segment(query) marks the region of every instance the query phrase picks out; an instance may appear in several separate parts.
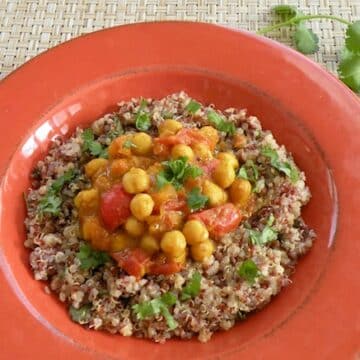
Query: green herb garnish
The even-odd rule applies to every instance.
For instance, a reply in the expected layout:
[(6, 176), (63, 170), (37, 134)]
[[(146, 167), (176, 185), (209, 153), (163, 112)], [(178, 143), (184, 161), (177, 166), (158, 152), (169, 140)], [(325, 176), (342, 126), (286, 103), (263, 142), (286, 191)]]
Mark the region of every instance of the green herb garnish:
[(76, 175), (73, 169), (69, 169), (71, 170), (66, 171), (63, 175), (57, 178), (51, 185), (47, 191), (47, 193), (43, 196), (39, 202), (38, 209), (40, 216), (47, 214), (54, 216), (59, 216), (61, 207), (62, 201), (61, 197), (59, 195), (64, 185), (72, 181)]
[(293, 39), (295, 48), (303, 54), (312, 54), (318, 51), (318, 37), (313, 31), (305, 26), (303, 22), (315, 19), (326, 19), (339, 22), (343, 24), (347, 25), (345, 45), (341, 54), (347, 54), (342, 56), (338, 67), (338, 71), (341, 82), (342, 81), (356, 93), (360, 93), (360, 21), (356, 21), (352, 23), (339, 17), (331, 15), (304, 15), (294, 7), (289, 5), (278, 5), (273, 8), (275, 14), (282, 20), (274, 25), (258, 30), (257, 34), (264, 34), (282, 27), (291, 26), (295, 28)]
[(279, 156), (276, 150), (266, 146), (267, 147), (262, 148), (261, 153), (264, 156), (269, 158), (270, 160), (271, 165), (279, 171), (283, 173), (288, 177), (290, 178), (292, 182), (296, 182), (299, 178), (299, 173), (297, 169), (293, 165), (288, 162), (284, 162), (279, 160)]
[(201, 209), (206, 205), (208, 201), (208, 197), (202, 194), (200, 188), (196, 187), (194, 187), (188, 194), (187, 199), (187, 203), (188, 207), (192, 210), (197, 211)]
[(135, 125), (138, 130), (142, 131), (146, 131), (150, 128), (151, 124), (150, 116), (148, 112), (144, 111), (147, 106), (147, 101), (143, 98), (140, 103), (140, 106), (135, 118)]
[(142, 320), (160, 314), (164, 317), (166, 321), (168, 326), (171, 330), (175, 329), (178, 325), (177, 323), (169, 311), (169, 307), (175, 305), (177, 298), (173, 293), (169, 292), (164, 294), (160, 297), (141, 303), (133, 305), (132, 308), (136, 315), (137, 319)]
[(258, 179), (259, 175), (257, 166), (255, 164), (252, 160), (247, 160), (240, 168), (237, 176), (245, 179), (250, 181), (254, 183)]
[(72, 320), (80, 324), (85, 324), (89, 322), (91, 318), (91, 305), (89, 304), (87, 304), (82, 306), (78, 309), (72, 306), (69, 307), (69, 313)]
[(185, 110), (192, 114), (194, 114), (201, 108), (201, 104), (200, 104), (197, 102), (193, 100), (191, 100), (187, 106), (186, 105)]
[(162, 163), (164, 169), (157, 174), (156, 179), (157, 187), (160, 188), (167, 184), (172, 184), (175, 188), (179, 189), (183, 185), (184, 181), (191, 177), (191, 178), (195, 178), (203, 173), (202, 169), (195, 166), (189, 164), (186, 157), (181, 157), (175, 160), (166, 161)]
[(80, 247), (79, 252), (75, 256), (79, 259), (81, 263), (80, 268), (83, 270), (94, 270), (100, 266), (110, 261), (110, 257), (106, 252), (98, 251), (94, 250), (89, 244), (82, 244)]
[(262, 231), (255, 230), (251, 229), (248, 229), (250, 240), (253, 245), (263, 245), (267, 243), (277, 239), (278, 234), (272, 227), (274, 220), (274, 216), (271, 214), (265, 226)]
[(252, 259), (247, 259), (239, 266), (238, 270), (238, 274), (250, 284), (254, 283), (256, 278), (260, 275), (260, 271), (255, 263)]
[(197, 271), (196, 271), (186, 285), (182, 290), (182, 292), (180, 298), (183, 301), (185, 301), (195, 297), (200, 293), (201, 279), (201, 274)]
[(235, 125), (231, 122), (227, 122), (221, 115), (216, 112), (212, 110), (211, 110), (207, 113), (207, 117), (210, 123), (215, 126), (217, 130), (224, 132), (228, 134), (233, 135), (235, 132)]
[(122, 146), (124, 147), (122, 148), (126, 148), (129, 149), (133, 147), (137, 147), (136, 146), (130, 139), (126, 139), (128, 140), (125, 140)]
[(95, 156), (107, 158), (107, 149), (103, 147), (104, 146), (97, 141), (96, 142), (94, 134), (91, 128), (89, 128), (84, 130), (82, 134), (83, 144), (83, 151), (88, 152), (92, 155)]

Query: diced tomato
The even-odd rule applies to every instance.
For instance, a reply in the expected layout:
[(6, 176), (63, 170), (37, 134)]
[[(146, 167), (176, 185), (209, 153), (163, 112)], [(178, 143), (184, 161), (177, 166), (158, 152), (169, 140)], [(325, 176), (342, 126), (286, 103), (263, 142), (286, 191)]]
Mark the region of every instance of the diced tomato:
[(159, 261), (155, 261), (150, 264), (148, 268), (148, 274), (155, 275), (168, 275), (173, 274), (178, 272), (182, 269), (182, 265), (178, 263), (171, 261), (167, 261), (163, 262)]
[(139, 248), (133, 249), (126, 249), (122, 251), (118, 252), (112, 253), (112, 257), (118, 262), (118, 265), (130, 275), (137, 277), (135, 278), (140, 278), (145, 275), (147, 266), (148, 262), (149, 264), (150, 259), (149, 255), (143, 250)]
[(213, 159), (211, 160), (210, 160), (205, 163), (199, 164), (199, 165), (203, 171), (205, 175), (209, 176), (210, 177), (217, 166), (219, 164), (220, 160), (218, 159)]
[(103, 222), (107, 229), (111, 231), (115, 230), (119, 225), (123, 224), (126, 220), (131, 214), (130, 207), (130, 202), (133, 196), (125, 192), (121, 184), (117, 184), (112, 187), (109, 191), (104, 192), (101, 196), (100, 207), (100, 211)]
[(165, 211), (176, 211), (183, 210), (186, 206), (186, 201), (183, 199), (170, 199), (161, 206), (161, 210)]
[(156, 143), (162, 144), (168, 146), (173, 146), (179, 144), (185, 144), (190, 146), (199, 143), (205, 143), (209, 145), (210, 145), (209, 140), (208, 138), (198, 131), (198, 129), (188, 128), (183, 128), (175, 135), (166, 136), (157, 138), (155, 140)]
[(189, 216), (189, 219), (196, 219), (202, 221), (206, 226), (212, 236), (216, 238), (225, 235), (225, 234), (234, 230), (238, 227), (241, 221), (242, 217), (240, 210), (236, 208), (233, 204), (227, 202), (227, 204), (202, 211), (193, 214)]

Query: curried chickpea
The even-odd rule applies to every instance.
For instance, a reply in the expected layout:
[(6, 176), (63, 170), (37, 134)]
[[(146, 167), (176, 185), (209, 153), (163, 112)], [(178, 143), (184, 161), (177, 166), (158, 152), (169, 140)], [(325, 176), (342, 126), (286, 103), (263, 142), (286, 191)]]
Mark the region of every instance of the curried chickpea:
[(85, 166), (85, 172), (86, 176), (90, 178), (96, 174), (99, 170), (105, 169), (108, 164), (108, 160), (106, 159), (101, 158), (97, 158), (88, 162)]
[(131, 140), (133, 145), (131, 149), (132, 152), (137, 155), (146, 155), (150, 153), (152, 149), (152, 140), (151, 136), (143, 132), (139, 132), (139, 133), (134, 134)]
[(198, 144), (194, 144), (193, 149), (194, 152), (197, 158), (198, 158), (201, 160), (209, 160), (213, 158), (213, 156), (209, 146), (203, 143), (196, 143)]
[(217, 156), (218, 159), (225, 162), (229, 162), (233, 167), (235, 170), (239, 168), (239, 163), (237, 159), (233, 153), (229, 152), (220, 152)]
[(233, 137), (233, 145), (235, 149), (239, 149), (243, 148), (246, 145), (247, 141), (246, 136), (242, 134), (238, 133), (236, 133)]
[(234, 181), (229, 190), (231, 201), (236, 204), (242, 206), (246, 206), (247, 203), (250, 197), (252, 189), (251, 184), (249, 181), (241, 178), (239, 178)]
[(130, 216), (126, 221), (124, 227), (128, 234), (135, 237), (138, 237), (144, 234), (145, 228), (144, 224), (134, 217), (132, 216)]
[(143, 221), (146, 217), (150, 216), (153, 210), (154, 206), (154, 202), (149, 194), (138, 194), (133, 197), (133, 198), (130, 203), (130, 209), (132, 213), (138, 220)]
[(210, 141), (212, 146), (215, 147), (219, 140), (219, 136), (218, 132), (214, 127), (210, 126), (204, 126), (199, 130), (201, 134), (202, 134), (207, 137)]
[(194, 260), (199, 262), (203, 262), (206, 259), (211, 256), (215, 249), (214, 246), (213, 242), (210, 240), (208, 240), (203, 242), (196, 244), (191, 247), (191, 255)]
[(97, 210), (99, 199), (99, 194), (97, 189), (91, 188), (93, 189), (83, 190), (77, 194), (74, 200), (74, 203), (77, 208), (82, 212), (80, 213), (91, 213)]
[(143, 236), (140, 241), (140, 247), (146, 252), (150, 255), (151, 255), (159, 251), (160, 249), (159, 242), (154, 236), (147, 234)]
[(124, 174), (122, 181), (122, 184), (126, 192), (130, 193), (131, 194), (135, 194), (140, 193), (146, 191), (150, 188), (150, 178), (148, 174), (147, 174), (145, 170), (138, 168), (131, 168), (128, 172)]
[(173, 230), (173, 231), (166, 232), (162, 237), (160, 246), (164, 253), (172, 256), (176, 256), (181, 254), (186, 248), (186, 241), (185, 237), (182, 232), (177, 230)]
[(188, 161), (192, 161), (194, 158), (194, 154), (193, 150), (189, 146), (182, 144), (178, 144), (174, 146), (171, 151), (171, 156), (174, 158), (186, 157), (188, 160)]
[(180, 264), (185, 264), (188, 252), (187, 253), (187, 249), (184, 250), (184, 251), (179, 254), (175, 256), (168, 255), (168, 258), (173, 261)]
[(201, 221), (197, 220), (190, 220), (185, 223), (183, 230), (182, 230), (188, 244), (190, 245), (194, 245), (201, 242), (205, 241), (208, 239), (209, 235), (208, 231), (206, 227)]
[(169, 120), (166, 120), (159, 125), (159, 132), (161, 136), (175, 135), (182, 127), (182, 125), (181, 123), (177, 121), (172, 119), (167, 119)]
[(226, 203), (228, 199), (228, 196), (225, 190), (224, 190), (214, 183), (208, 180), (205, 180), (203, 184), (202, 193), (208, 197), (210, 206), (217, 206), (222, 205)]
[(122, 176), (130, 169), (131, 165), (129, 159), (115, 159), (111, 162), (110, 171), (111, 175), (113, 178), (117, 178)]
[(235, 171), (233, 167), (229, 162), (225, 161), (221, 161), (215, 169), (213, 173), (213, 177), (216, 183), (221, 187), (225, 189), (231, 185), (235, 179), (236, 173), (235, 175)]
[(83, 238), (91, 243), (94, 248), (98, 250), (102, 250), (106, 251), (109, 250), (110, 242), (110, 238), (109, 234), (106, 229), (101, 226), (99, 219), (95, 216), (90, 216), (84, 218), (82, 222), (82, 226), (81, 230)]
[(137, 246), (137, 241), (129, 236), (128, 234), (122, 233), (118, 233), (111, 236), (110, 247), (111, 252), (115, 252), (123, 250), (127, 248), (133, 248)]

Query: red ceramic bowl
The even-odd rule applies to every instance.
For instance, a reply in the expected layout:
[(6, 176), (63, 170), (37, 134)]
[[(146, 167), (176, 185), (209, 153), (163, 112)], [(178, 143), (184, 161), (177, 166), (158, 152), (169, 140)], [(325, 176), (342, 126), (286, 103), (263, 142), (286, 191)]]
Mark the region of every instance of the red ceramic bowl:
[[(0, 290), (1, 295), (0, 330), (3, 359), (62, 359), (66, 356), (73, 359), (196, 359), (200, 358), (295, 359), (350, 359), (360, 357), (360, 324), (359, 309), (360, 284), (358, 280), (360, 243), (359, 210), (359, 149), (360, 105), (358, 99), (337, 80), (305, 57), (277, 43), (246, 33), (206, 24), (195, 23), (167, 22), (116, 27), (81, 37), (57, 47), (34, 59), (13, 73), (0, 83), (0, 134), (1, 138), (0, 169), (2, 176), (0, 192), (0, 257), (1, 261)], [(28, 176), (34, 163), (45, 154), (50, 140), (56, 134), (70, 135), (77, 125), (83, 126), (116, 107), (117, 101), (137, 96), (160, 97), (183, 89), (199, 101), (215, 103), (220, 109), (230, 106), (246, 108), (261, 119), (264, 127), (272, 130), (277, 139), (293, 153), (296, 161), (306, 174), (314, 198), (304, 210), (305, 221), (316, 230), (318, 237), (312, 250), (300, 262), (289, 286), (264, 309), (227, 332), (217, 333), (207, 345), (194, 341), (173, 340), (161, 345), (142, 340), (86, 330), (70, 321), (63, 304), (44, 292), (44, 284), (34, 280), (28, 262), (28, 253), (23, 246), (25, 235), (23, 224), (25, 214), (22, 193), (29, 185)]]

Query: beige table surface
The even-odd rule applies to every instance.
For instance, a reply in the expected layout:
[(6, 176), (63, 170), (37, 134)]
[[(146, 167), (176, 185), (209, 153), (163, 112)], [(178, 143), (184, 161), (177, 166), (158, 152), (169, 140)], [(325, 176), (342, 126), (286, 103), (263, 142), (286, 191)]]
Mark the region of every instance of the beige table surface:
[[(330, 14), (340, 16), (347, 20), (353, 20), (360, 19), (360, 0), (209, 0), (131, 0), (127, 1), (115, 0), (90, 0), (86, 1), (76, 0), (0, 0), (0, 78), (4, 77), (17, 67), (41, 52), (58, 44), (82, 34), (105, 28), (127, 23), (161, 20), (186, 20), (216, 23), (235, 28), (253, 31), (270, 24), (273, 19), (271, 15), (271, 7), (278, 4), (283, 3), (294, 5), (306, 14)], [(320, 51), (312, 57), (330, 71), (335, 73), (339, 54), (344, 40), (344, 25), (329, 21), (312, 21), (310, 25), (320, 38)], [(291, 39), (287, 28), (270, 34), (272, 37), (290, 45)]]

